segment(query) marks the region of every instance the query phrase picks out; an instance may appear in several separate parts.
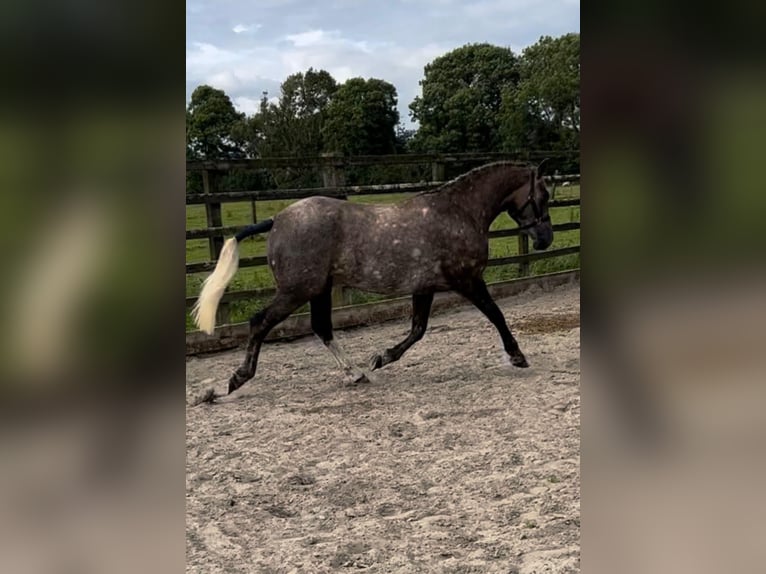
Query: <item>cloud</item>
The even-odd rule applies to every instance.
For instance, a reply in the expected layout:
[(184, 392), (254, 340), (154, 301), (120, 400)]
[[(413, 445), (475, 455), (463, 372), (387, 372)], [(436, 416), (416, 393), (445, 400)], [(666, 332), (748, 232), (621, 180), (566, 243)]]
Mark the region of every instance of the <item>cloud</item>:
[(257, 30), (262, 27), (262, 24), (257, 24), (249, 26), (241, 24), (238, 24), (231, 29), (236, 34), (241, 34), (243, 33)]
[(256, 78), (267, 78), (277, 81), (284, 80), (283, 65), (280, 59), (280, 53), (276, 48), (267, 46), (256, 46), (239, 50), (223, 48), (207, 43), (195, 42), (192, 47), (186, 51), (186, 81), (203, 81), (212, 77), (229, 78), (230, 83), (235, 77), (237, 81), (246, 81)]
[(195, 75), (214, 67), (233, 63), (241, 59), (241, 54), (236, 52), (220, 48), (212, 44), (201, 42), (194, 42), (192, 51), (187, 49), (186, 56), (186, 71), (188, 76), (190, 74)]
[(366, 53), (370, 53), (371, 49), (370, 43), (366, 41), (356, 41), (342, 36), (338, 30), (326, 31), (322, 29), (314, 29), (305, 32), (286, 35), (285, 39), (291, 43), (294, 47), (299, 48), (334, 47), (341, 47), (354, 49)]
[(318, 30), (313, 30), (297, 34), (287, 35), (286, 39), (293, 43), (293, 45), (300, 48), (305, 47), (309, 47), (326, 43), (328, 34), (320, 29)]
[(208, 43), (196, 42), (186, 51), (186, 77), (187, 101), (192, 92), (198, 85), (205, 84), (225, 91), (240, 110), (252, 114), (252, 101), (258, 102), (264, 90), (272, 94), (278, 93), (280, 84), (283, 79), (283, 65), (275, 48), (258, 47), (242, 50), (226, 49)]
[(260, 108), (260, 98), (255, 98), (244, 96), (241, 96), (232, 98), (232, 102), (238, 111), (246, 113), (248, 115), (252, 115), (258, 112)]
[(420, 90), (424, 66), (435, 58), (467, 43), (486, 42), (511, 48), (517, 54), (544, 35), (556, 36), (579, 30), (579, 0), (550, 0), (544, 3), (531, 0), (395, 0), (389, 2), (360, 2), (356, 0), (331, 0), (321, 5), (307, 0), (260, 0), (256, 3), (239, 0), (228, 0), (224, 3), (198, 5), (199, 0), (190, 0), (187, 11), (187, 100), (196, 85), (204, 83), (225, 90), (240, 111), (251, 113), (257, 109), (263, 90), (272, 98), (279, 93), (279, 85), (291, 74), (312, 68), (327, 70), (340, 83), (352, 77), (381, 78), (397, 87), (401, 120), (409, 124), (408, 106)]

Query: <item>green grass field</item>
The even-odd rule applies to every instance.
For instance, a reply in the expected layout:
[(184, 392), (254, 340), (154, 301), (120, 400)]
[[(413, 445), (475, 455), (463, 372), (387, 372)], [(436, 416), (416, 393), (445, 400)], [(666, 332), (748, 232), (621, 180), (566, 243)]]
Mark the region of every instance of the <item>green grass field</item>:
[[(233, 291), (269, 287), (274, 285), (273, 277), (266, 266), (241, 268), (228, 289)], [(542, 274), (579, 267), (579, 253), (530, 262), (530, 274)], [(244, 225), (252, 222), (252, 202), (222, 204), (223, 226)], [(230, 316), (233, 323), (245, 321), (268, 302), (265, 298), (245, 301), (235, 301), (230, 304)], [(208, 239), (186, 240), (186, 263), (204, 262), (210, 259)], [(490, 244), (490, 258), (518, 255), (518, 237), (491, 239)], [(295, 200), (274, 200), (256, 202), (258, 221), (272, 217)], [(487, 268), (485, 278), (488, 283), (512, 279), (519, 276), (517, 264)], [(191, 205), (186, 207), (186, 229), (206, 228), (205, 205)], [(550, 209), (552, 222), (556, 224), (580, 221), (580, 207), (576, 206)], [(266, 235), (261, 235), (244, 242), (241, 247), (241, 256), (246, 257), (266, 254)], [(580, 230), (556, 232), (550, 250), (579, 244)], [(355, 197), (349, 201), (384, 204), (400, 200), (411, 194), (385, 194)], [(207, 273), (187, 274), (186, 281), (186, 296), (190, 297), (198, 294), (202, 282)], [(579, 185), (556, 188), (555, 199), (569, 199), (579, 197)], [(351, 303), (359, 303), (380, 300), (386, 297), (351, 291)], [(492, 225), (491, 230), (512, 228), (516, 225), (504, 212)], [(195, 328), (187, 311), (186, 324), (187, 331)]]

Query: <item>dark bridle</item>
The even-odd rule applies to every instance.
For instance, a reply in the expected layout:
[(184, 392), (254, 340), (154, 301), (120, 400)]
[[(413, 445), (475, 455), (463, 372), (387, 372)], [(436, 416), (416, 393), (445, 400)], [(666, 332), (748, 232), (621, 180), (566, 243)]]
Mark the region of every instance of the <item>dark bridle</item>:
[(531, 170), (530, 192), (526, 200), (513, 214), (515, 218), (523, 215), (523, 213), (527, 208), (531, 206), (534, 217), (532, 221), (523, 225), (519, 224), (517, 229), (522, 230), (529, 229), (549, 220), (550, 222), (550, 214), (542, 214), (540, 207), (535, 200), (534, 196), (536, 188), (536, 176), (539, 166)]

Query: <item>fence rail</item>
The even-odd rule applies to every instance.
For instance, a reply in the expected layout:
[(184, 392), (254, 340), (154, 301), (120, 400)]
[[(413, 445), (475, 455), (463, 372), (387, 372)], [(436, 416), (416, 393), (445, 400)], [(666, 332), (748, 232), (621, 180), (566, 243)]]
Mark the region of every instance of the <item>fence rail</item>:
[[(453, 163), (484, 162), (500, 160), (515, 160), (525, 164), (537, 158), (552, 157), (571, 157), (574, 152), (412, 154), (389, 156), (362, 156), (346, 157), (335, 154), (300, 158), (271, 158), (240, 160), (187, 162), (187, 172), (201, 172), (203, 193), (187, 194), (186, 205), (205, 205), (206, 228), (186, 230), (186, 240), (207, 239), (209, 244), (209, 261), (186, 263), (186, 274), (209, 272), (214, 269), (225, 236), (230, 236), (243, 229), (246, 225), (222, 225), (222, 204), (252, 202), (252, 220), (256, 221), (256, 202), (279, 199), (295, 200), (313, 196), (324, 196), (345, 199), (356, 196), (420, 192), (436, 188), (445, 183), (445, 166)], [(220, 191), (216, 189), (220, 176), (232, 170), (254, 170), (298, 167), (315, 166), (321, 169), (323, 186), (314, 188)], [(431, 180), (420, 182), (349, 186), (345, 185), (344, 167), (350, 166), (417, 164), (431, 163)], [(530, 262), (579, 252), (579, 245), (530, 253), (528, 238), (516, 228), (490, 231), (489, 238), (518, 237), (518, 255), (490, 259), (487, 266), (518, 265), (520, 277), (529, 277)], [(271, 296), (276, 290), (272, 287), (225, 292), (221, 300), (217, 324), (229, 324), (229, 303)], [(241, 268), (267, 265), (266, 256), (241, 257), (239, 264)], [(579, 182), (580, 174), (558, 175), (548, 176), (557, 184)], [(550, 209), (580, 205), (580, 198), (550, 201)], [(346, 289), (336, 291), (333, 301), (335, 307), (349, 305)], [(576, 230), (581, 226), (579, 221), (553, 225), (554, 231)], [(186, 308), (194, 305), (196, 297), (186, 297)]]
[[(208, 228), (186, 230), (186, 239), (189, 240), (232, 235), (246, 228), (248, 225), (238, 225), (236, 226), (208, 227)], [(568, 200), (554, 201), (549, 202), (549, 208), (572, 206), (579, 206), (581, 200), (577, 199)], [(515, 229), (490, 231), (489, 238), (519, 235), (518, 229), (514, 228)], [(579, 222), (576, 227), (564, 227), (571, 224), (560, 224), (553, 227), (554, 231), (558, 231), (579, 228)], [(285, 196), (280, 199), (296, 199), (291, 196)], [(194, 272), (189, 270), (189, 266), (194, 264), (187, 264), (187, 273)], [(309, 194), (309, 196), (317, 195), (319, 194)]]
[(237, 169), (251, 170), (296, 167), (317, 167), (337, 165), (352, 166), (397, 165), (467, 162), (484, 162), (504, 160), (526, 163), (533, 160), (557, 157), (579, 157), (579, 151), (573, 150), (525, 151), (518, 150), (509, 152), (443, 154), (439, 153), (417, 154), (345, 156), (331, 153), (318, 156), (302, 156), (204, 161), (187, 161), (186, 166), (187, 171), (229, 171)]

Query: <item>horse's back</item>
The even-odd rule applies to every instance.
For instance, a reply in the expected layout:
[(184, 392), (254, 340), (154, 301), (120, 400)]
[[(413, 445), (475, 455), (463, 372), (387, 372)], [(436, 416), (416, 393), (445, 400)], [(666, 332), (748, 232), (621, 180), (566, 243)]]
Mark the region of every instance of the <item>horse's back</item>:
[(269, 237), (268, 260), (278, 286), (312, 293), (325, 287), (331, 279), (334, 285), (355, 287), (367, 291), (389, 294), (403, 294), (421, 290), (444, 290), (450, 287), (449, 275), (466, 259), (469, 265), (479, 263), (478, 259), (486, 258), (486, 244), (477, 244), (476, 248), (466, 251), (467, 240), (471, 233), (468, 222), (462, 220), (452, 211), (427, 200), (380, 205), (361, 204), (319, 196), (299, 200), (277, 215)]

